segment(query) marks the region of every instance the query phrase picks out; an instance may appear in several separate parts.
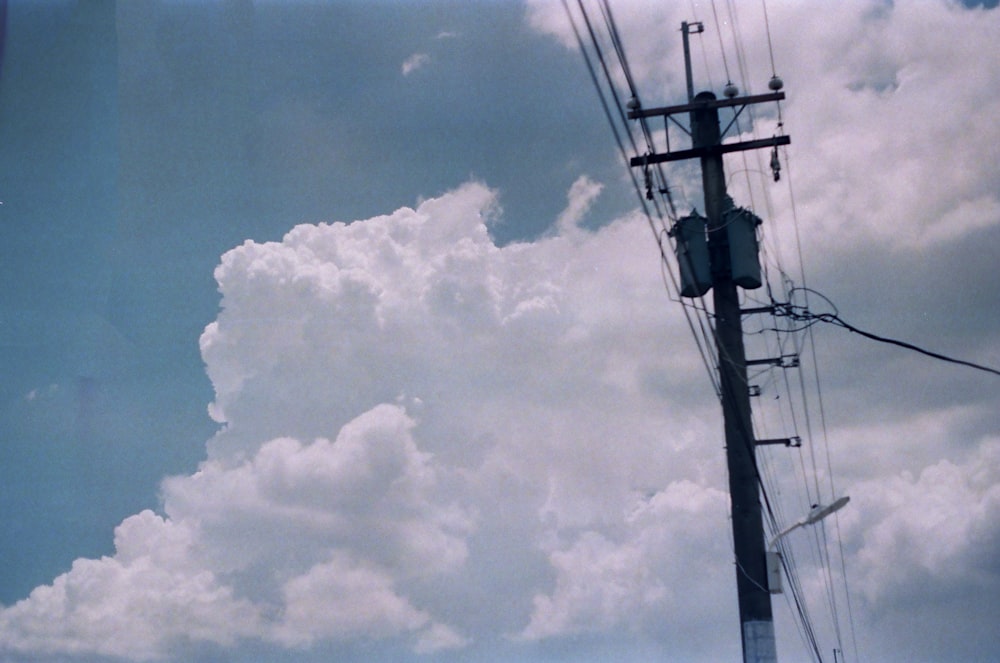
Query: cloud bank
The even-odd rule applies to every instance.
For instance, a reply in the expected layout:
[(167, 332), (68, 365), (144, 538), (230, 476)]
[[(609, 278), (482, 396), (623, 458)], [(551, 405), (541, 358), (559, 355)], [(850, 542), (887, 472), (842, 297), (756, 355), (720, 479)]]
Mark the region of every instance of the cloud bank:
[[(628, 257), (638, 249), (656, 257), (643, 221), (631, 217), (593, 234), (576, 228), (600, 187), (582, 177), (572, 189), (558, 235), (535, 243), (495, 247), (487, 226), (498, 213), (495, 192), (476, 182), (387, 216), (357, 222), (296, 226), (280, 243), (247, 243), (225, 254), (217, 271), (223, 310), (201, 337), (202, 353), (217, 393), (210, 412), (222, 425), (197, 473), (164, 480), (162, 515), (146, 511), (126, 519), (116, 531), (114, 556), (77, 562), (69, 572), (0, 613), (0, 641), (7, 652), (107, 655), (137, 660), (168, 658), (191, 646), (230, 647), (256, 641), (296, 651), (366, 640), (391, 641), (423, 654), (473, 645), (489, 621), (496, 629), (486, 640), (529, 642), (621, 624), (639, 612), (666, 610), (673, 537), (696, 541), (680, 522), (647, 530), (650, 514), (688, 495), (683, 510), (724, 521), (724, 495), (658, 458), (667, 419), (637, 415), (658, 396), (648, 387), (653, 374), (670, 383), (657, 333), (672, 326), (664, 306), (642, 306), (661, 292), (658, 276)], [(648, 343), (648, 357), (600, 349), (630, 326), (633, 339)]]
[[(571, 189), (559, 233), (531, 244), (493, 245), (488, 224), (498, 213), (495, 192), (477, 182), (389, 215), (356, 222), (297, 226), (281, 242), (247, 243), (227, 253), (216, 272), (223, 308), (201, 337), (202, 352), (217, 394), (210, 411), (222, 425), (197, 473), (164, 480), (162, 515), (146, 511), (126, 519), (116, 530), (114, 556), (76, 562), (69, 572), (0, 613), (0, 642), (7, 653), (102, 655), (140, 661), (176, 658), (193, 649), (270, 647), (302, 654), (368, 642), (387, 643), (419, 655), (500, 645), (516, 650), (583, 638), (671, 642), (693, 660), (719, 620), (732, 620), (726, 519), (728, 507), (719, 445), (714, 402), (698, 364), (681, 362), (690, 340), (667, 305), (646, 220), (631, 216), (592, 232), (577, 227), (598, 187), (583, 178)], [(987, 553), (996, 546), (1000, 519), (994, 442), (961, 466), (944, 460), (913, 475), (858, 485), (862, 507), (844, 524), (864, 580), (863, 605), (904, 611), (908, 573), (932, 576), (960, 560), (977, 559), (962, 581), (997, 580)], [(936, 504), (957, 534), (943, 551), (927, 533), (936, 526), (920, 516)], [(705, 384), (702, 406), (680, 406), (698, 383)], [(667, 351), (675, 341), (685, 352)]]

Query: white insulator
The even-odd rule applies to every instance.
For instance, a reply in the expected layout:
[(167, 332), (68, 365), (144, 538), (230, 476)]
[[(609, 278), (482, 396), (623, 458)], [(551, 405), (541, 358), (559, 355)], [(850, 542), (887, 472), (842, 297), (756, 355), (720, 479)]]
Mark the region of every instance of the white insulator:
[(723, 93), (726, 98), (733, 98), (737, 96), (739, 92), (738, 87), (731, 82), (729, 82), (724, 89)]

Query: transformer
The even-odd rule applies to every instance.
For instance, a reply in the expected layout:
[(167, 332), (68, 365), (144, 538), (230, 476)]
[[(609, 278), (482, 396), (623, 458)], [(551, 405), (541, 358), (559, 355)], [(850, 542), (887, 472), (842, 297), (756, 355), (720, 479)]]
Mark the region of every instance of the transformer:
[(727, 236), (729, 251), (731, 278), (739, 286), (745, 289), (757, 289), (762, 285), (760, 264), (758, 254), (757, 227), (762, 223), (760, 218), (745, 208), (730, 208), (723, 214), (723, 222)]
[(706, 219), (693, 210), (690, 215), (679, 219), (674, 228), (676, 243), (675, 252), (680, 268), (681, 296), (692, 298), (703, 296), (712, 286), (712, 275), (706, 235)]

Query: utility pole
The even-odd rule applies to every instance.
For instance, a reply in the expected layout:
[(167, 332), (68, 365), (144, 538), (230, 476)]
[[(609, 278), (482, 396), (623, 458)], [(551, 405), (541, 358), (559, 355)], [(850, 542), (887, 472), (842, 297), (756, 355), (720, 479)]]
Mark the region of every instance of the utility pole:
[[(693, 235), (687, 222), (678, 237), (678, 257), (682, 264), (682, 282), (693, 274), (710, 274), (710, 280), (688, 283), (681, 289), (684, 296), (702, 296), (710, 287), (713, 291), (714, 325), (724, 424), (743, 659), (744, 663), (776, 663), (776, 649), (767, 570), (764, 532), (750, 402), (738, 286), (750, 289), (760, 287), (755, 224), (744, 226), (751, 213), (735, 209), (727, 193), (722, 154), (789, 144), (788, 136), (723, 144), (724, 131), (720, 130), (719, 108), (734, 108), (734, 117), (727, 130), (747, 105), (783, 100), (780, 78), (771, 79), (770, 94), (740, 97), (732, 83), (725, 88), (726, 99), (718, 100), (712, 92), (701, 92), (694, 96), (687, 39), (691, 25), (682, 23), (689, 99), (687, 104), (646, 110), (633, 103), (629, 118), (661, 117), (684, 129), (672, 116), (688, 113), (692, 149), (671, 151), (668, 139), (667, 152), (633, 157), (629, 165), (646, 169), (652, 164), (694, 158), (700, 159), (706, 218), (693, 214), (681, 222), (698, 221)], [(707, 241), (707, 252), (694, 250), (687, 244)], [(752, 363), (783, 364), (781, 357), (775, 360), (756, 360)], [(747, 252), (751, 250), (753, 265), (748, 268)], [(705, 265), (692, 264), (705, 255)]]

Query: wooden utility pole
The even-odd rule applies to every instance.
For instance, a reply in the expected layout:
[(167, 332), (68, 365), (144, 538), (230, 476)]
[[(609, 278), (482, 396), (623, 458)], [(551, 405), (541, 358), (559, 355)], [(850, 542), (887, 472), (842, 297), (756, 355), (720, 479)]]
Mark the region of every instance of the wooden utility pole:
[[(731, 83), (726, 90), (727, 99), (717, 100), (712, 92), (702, 92), (691, 98), (690, 61), (685, 47), (689, 97), (687, 104), (655, 109), (634, 108), (628, 115), (631, 119), (662, 116), (666, 124), (674, 114), (689, 113), (691, 149), (669, 151), (663, 153), (638, 156), (630, 160), (630, 166), (648, 168), (650, 164), (693, 158), (700, 158), (706, 218), (703, 233), (707, 233), (708, 261), (712, 281), (688, 296), (701, 296), (709, 286), (713, 291), (714, 329), (719, 364), (718, 369), (723, 413), (743, 657), (744, 663), (776, 663), (776, 649), (766, 561), (765, 541), (751, 412), (738, 285), (747, 288), (759, 287), (759, 263), (757, 280), (745, 276), (736, 262), (745, 260), (746, 246), (737, 247), (738, 240), (730, 229), (735, 224), (732, 203), (727, 194), (723, 158), (725, 153), (790, 144), (788, 136), (723, 144), (719, 118), (719, 108), (734, 108), (734, 119), (747, 105), (782, 100), (780, 79), (772, 79), (770, 94), (740, 97)], [(685, 261), (691, 259), (687, 247), (679, 247)], [(686, 48), (689, 26), (686, 22), (682, 27)], [(756, 243), (754, 239), (752, 259), (756, 262)], [(734, 254), (743, 251), (742, 259)]]

